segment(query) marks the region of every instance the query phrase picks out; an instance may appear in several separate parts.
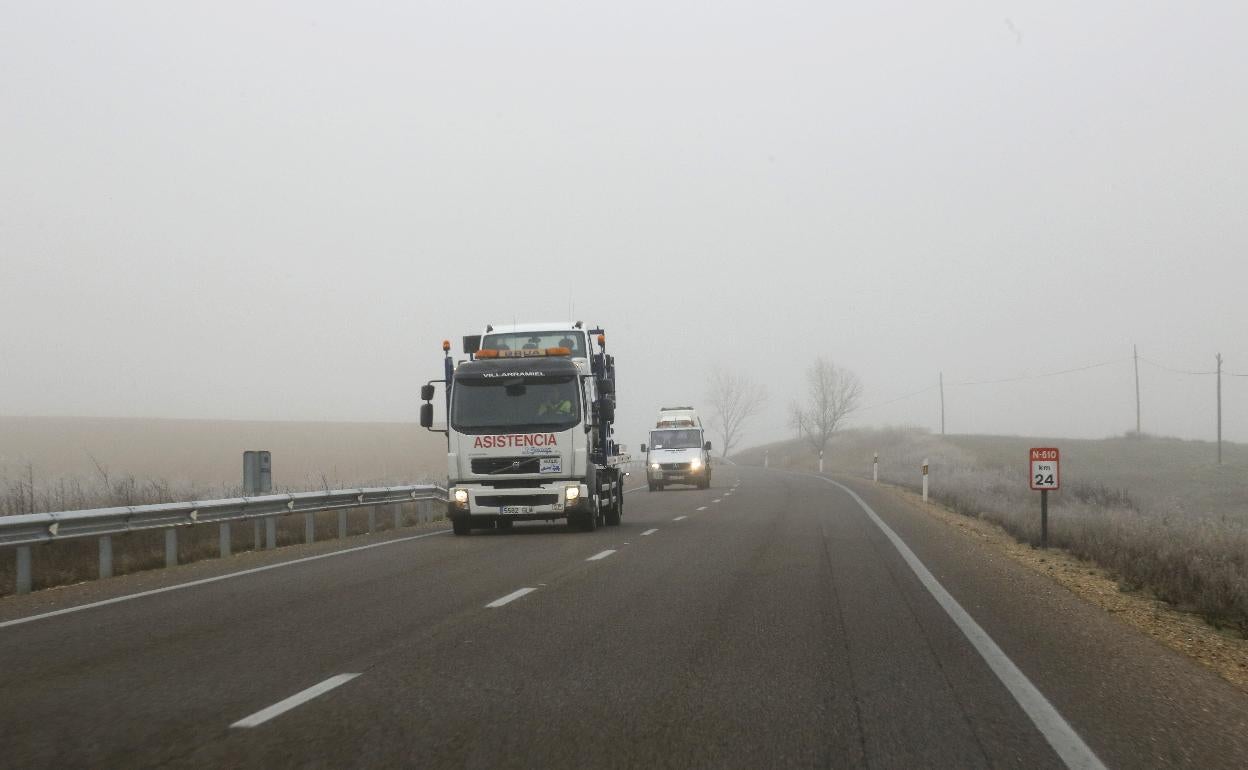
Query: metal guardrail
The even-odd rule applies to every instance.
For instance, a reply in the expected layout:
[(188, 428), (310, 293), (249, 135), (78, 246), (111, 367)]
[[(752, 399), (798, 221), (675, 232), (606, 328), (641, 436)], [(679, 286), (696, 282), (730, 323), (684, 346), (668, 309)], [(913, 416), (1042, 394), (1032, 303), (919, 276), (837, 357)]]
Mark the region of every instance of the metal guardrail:
[(261, 523), (265, 523), (267, 548), (276, 548), (276, 517), (299, 513), (305, 514), (305, 542), (315, 542), (314, 513), (338, 510), (338, 537), (346, 537), (347, 510), (369, 507), (369, 532), (376, 528), (375, 514), (378, 507), (394, 508), (395, 527), (399, 526), (403, 504), (416, 504), (419, 518), (433, 519), (433, 503), (446, 501), (446, 489), (433, 485), (406, 486), (289, 493), (224, 499), (33, 514), (0, 517), (0, 548), (15, 547), (17, 560), (16, 593), (28, 593), (32, 583), (32, 545), (93, 537), (99, 538), (100, 558), (99, 577), (112, 577), (112, 536), (138, 531), (165, 530), (166, 567), (177, 565), (177, 532), (181, 528), (207, 524), (218, 524), (221, 557), (231, 554), (231, 523), (241, 521), (254, 521), (256, 549), (261, 548)]

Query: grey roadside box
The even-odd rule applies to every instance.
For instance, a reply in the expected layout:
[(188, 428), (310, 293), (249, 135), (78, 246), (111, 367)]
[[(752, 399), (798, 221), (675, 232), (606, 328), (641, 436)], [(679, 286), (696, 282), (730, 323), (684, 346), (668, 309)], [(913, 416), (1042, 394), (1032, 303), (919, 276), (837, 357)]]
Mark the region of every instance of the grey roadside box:
[[(249, 450), (244, 452), (243, 463), (243, 496), (253, 496), (267, 494), (272, 491), (272, 477), (271, 454), (268, 450)], [(270, 517), (266, 522), (266, 528), (270, 548), (275, 547), (275, 521)], [(257, 551), (261, 548), (261, 530), (260, 523), (257, 519), (255, 526), (255, 547)]]
[(248, 496), (267, 494), (272, 491), (272, 477), (271, 452), (262, 450), (250, 450), (244, 452), (243, 473), (243, 495)]

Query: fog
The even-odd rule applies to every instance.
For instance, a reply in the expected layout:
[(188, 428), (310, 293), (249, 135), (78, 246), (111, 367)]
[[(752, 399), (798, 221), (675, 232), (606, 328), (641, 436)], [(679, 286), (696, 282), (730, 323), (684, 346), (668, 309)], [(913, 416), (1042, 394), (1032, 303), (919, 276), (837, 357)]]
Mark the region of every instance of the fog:
[[(605, 327), (620, 370), (620, 440), (635, 445), (660, 404), (703, 404), (711, 366), (742, 372), (768, 385), (768, 410), (746, 426), (743, 445), (790, 436), (786, 415), (809, 361), (819, 354), (859, 374), (866, 390), (855, 424), (941, 425), (937, 377), (944, 371), (948, 431), (1099, 437), (1135, 428), (1132, 344), (1139, 344), (1144, 431), (1191, 438), (1213, 438), (1215, 378), (1165, 370), (1210, 371), (1220, 351), (1230, 372), (1248, 373), (1248, 117), (1244, 3), (583, 3), (5, 3), (0, 10), (0, 414), (327, 420), (416, 421), (418, 385), (440, 375), (440, 340), (480, 332), (486, 323), (574, 318)], [(1248, 377), (1223, 378), (1225, 436), (1248, 442)], [(1106, 364), (1053, 377), (980, 385), (958, 385)]]

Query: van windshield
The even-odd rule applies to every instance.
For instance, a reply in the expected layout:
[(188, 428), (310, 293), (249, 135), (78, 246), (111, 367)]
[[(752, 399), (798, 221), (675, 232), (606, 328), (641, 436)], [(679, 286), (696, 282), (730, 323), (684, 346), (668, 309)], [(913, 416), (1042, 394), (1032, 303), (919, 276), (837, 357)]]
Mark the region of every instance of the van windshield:
[(574, 376), (533, 378), (519, 377), (501, 379), (467, 378), (455, 381), (452, 398), (451, 421), (453, 429), (466, 433), (512, 432), (517, 433), (546, 431), (557, 432), (570, 429), (580, 421), (580, 400), (578, 384)]
[(697, 448), (702, 446), (701, 434), (699, 430), (690, 429), (686, 430), (656, 430), (651, 432), (651, 446), (655, 449), (674, 449)]

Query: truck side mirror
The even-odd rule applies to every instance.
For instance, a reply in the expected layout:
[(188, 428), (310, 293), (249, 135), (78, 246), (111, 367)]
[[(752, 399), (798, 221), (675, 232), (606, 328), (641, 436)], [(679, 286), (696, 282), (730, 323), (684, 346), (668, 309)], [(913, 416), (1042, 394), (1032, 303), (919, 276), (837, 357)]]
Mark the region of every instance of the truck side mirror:
[(472, 355), (476, 354), (480, 349), (481, 339), (481, 335), (467, 335), (463, 337), (463, 351), (465, 354)]
[(641, 444), (640, 445), (640, 451), (641, 453), (645, 453), (649, 450), (647, 450), (647, 445), (643, 443)]
[(613, 381), (609, 380), (603, 380), (600, 385), (601, 392), (605, 395), (613, 395), (615, 392), (615, 386)]
[(421, 387), (420, 396), (422, 401), (430, 402), (434, 398), (435, 392), (435, 387), (431, 384), (426, 384)]
[(614, 407), (612, 403), (607, 401), (600, 406), (600, 414), (603, 420), (607, 422), (614, 422)]
[(704, 450), (708, 452), (712, 450), (712, 445), (710, 441), (706, 441), (704, 445)]
[(425, 403), (421, 405), (420, 414), (420, 423), (423, 428), (431, 428), (433, 424), (433, 405), (430, 403)]

